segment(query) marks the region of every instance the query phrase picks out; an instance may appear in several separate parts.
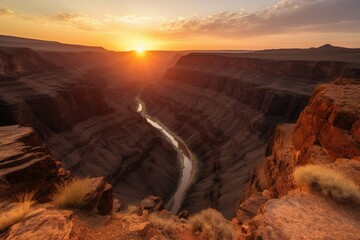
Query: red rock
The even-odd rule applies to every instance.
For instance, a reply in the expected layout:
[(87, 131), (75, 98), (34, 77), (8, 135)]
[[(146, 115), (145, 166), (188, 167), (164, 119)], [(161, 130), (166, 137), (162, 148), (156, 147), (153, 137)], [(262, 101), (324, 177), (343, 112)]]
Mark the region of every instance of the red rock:
[(142, 200), (140, 206), (143, 210), (156, 211), (160, 211), (164, 209), (164, 203), (162, 199), (160, 197), (156, 196), (147, 196), (146, 198)]
[(31, 128), (16, 125), (12, 126), (6, 126), (0, 127), (0, 199), (10, 198), (22, 192), (36, 191), (35, 197), (45, 199), (55, 190), (55, 184), (59, 182), (63, 176), (58, 175), (60, 167), (47, 147), (43, 145), (38, 137)]

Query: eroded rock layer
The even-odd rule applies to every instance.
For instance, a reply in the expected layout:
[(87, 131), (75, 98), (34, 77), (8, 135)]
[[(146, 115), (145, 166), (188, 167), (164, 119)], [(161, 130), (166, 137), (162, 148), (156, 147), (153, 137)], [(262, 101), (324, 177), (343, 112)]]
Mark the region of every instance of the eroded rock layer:
[(207, 54), (191, 54), (180, 59), (174, 68), (170, 68), (161, 82), (150, 91), (144, 92), (141, 96), (146, 103), (148, 111), (151, 116), (157, 118), (171, 130), (178, 134), (186, 143), (199, 160), (198, 175), (195, 182), (189, 190), (181, 208), (194, 212), (209, 207), (217, 208), (228, 217), (232, 217), (246, 187), (252, 176), (253, 170), (257, 163), (265, 155), (267, 143), (276, 125), (282, 122), (295, 122), (300, 112), (306, 105), (314, 86), (321, 82), (333, 80), (342, 74), (351, 72), (351, 68), (348, 64), (340, 62), (320, 62), (272, 60), (243, 58), (235, 55)]
[[(354, 192), (360, 193), (360, 139), (358, 138), (360, 113), (359, 94), (360, 90), (359, 77), (355, 78), (341, 77), (334, 82), (320, 85), (314, 91), (308, 105), (302, 112), (296, 124), (280, 124), (276, 129), (273, 141), (270, 145), (268, 155), (260, 165), (255, 169), (253, 178), (245, 194), (245, 200), (238, 209), (237, 220), (249, 234), (249, 238), (274, 239), (356, 239), (360, 232), (360, 214), (359, 201), (349, 198), (340, 200), (330, 193), (316, 191), (316, 187), (311, 186), (310, 189), (300, 189), (292, 174), (298, 166), (310, 164), (320, 165), (341, 175), (349, 181), (354, 183)], [(347, 187), (345, 183), (337, 180), (339, 190)], [(275, 198), (264, 203), (263, 199), (264, 195)], [(328, 176), (329, 180), (337, 177), (332, 173)], [(318, 174), (327, 174), (325, 171)], [(257, 191), (265, 191), (261, 194)], [(249, 216), (249, 208), (252, 214)], [(336, 187), (328, 184), (335, 189)]]
[[(156, 195), (168, 200), (176, 187), (179, 176), (177, 153), (170, 144), (137, 113), (135, 98), (137, 94), (133, 86), (121, 78), (120, 74), (109, 67), (113, 63), (108, 55), (102, 57), (101, 53), (94, 54), (86, 53), (75, 58), (80, 64), (67, 64), (74, 61), (75, 54), (48, 53), (44, 52), (40, 55), (29, 49), (9, 49), (0, 52), (1, 58), (0, 69), (12, 67), (9, 71), (0, 72), (0, 125), (18, 124), (33, 127), (56, 157), (62, 161), (63, 166), (75, 175), (86, 176), (104, 176), (114, 187), (114, 192), (125, 204), (131, 202), (137, 203), (147, 195)], [(35, 60), (30, 63), (37, 67), (23, 68), (19, 67), (29, 58)], [(58, 57), (62, 60), (53, 63), (48, 63)], [(17, 53), (16, 57), (7, 54), (12, 51)], [(48, 60), (42, 58), (49, 54)]]
[(17, 197), (18, 194), (28, 192), (33, 192), (36, 194), (36, 198), (47, 198), (55, 189), (55, 185), (59, 183), (62, 178), (66, 176), (66, 171), (60, 167), (60, 162), (55, 160), (48, 148), (42, 144), (39, 138), (31, 128), (15, 125), (13, 126), (6, 126), (0, 127), (0, 200), (8, 200)]

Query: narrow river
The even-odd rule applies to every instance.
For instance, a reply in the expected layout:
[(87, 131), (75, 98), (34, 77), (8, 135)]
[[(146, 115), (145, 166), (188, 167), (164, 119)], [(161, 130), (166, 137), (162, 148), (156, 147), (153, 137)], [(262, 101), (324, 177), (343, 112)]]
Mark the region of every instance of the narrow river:
[(159, 122), (149, 116), (146, 112), (146, 108), (143, 102), (138, 98), (136, 98), (138, 105), (137, 110), (150, 124), (161, 132), (165, 137), (174, 147), (178, 152), (178, 158), (180, 162), (181, 168), (181, 174), (179, 183), (177, 189), (170, 202), (168, 208), (171, 212), (176, 214), (180, 208), (188, 187), (191, 182), (192, 178), (194, 175), (193, 161), (191, 161), (195, 159), (185, 144), (179, 138), (179, 137), (174, 134)]

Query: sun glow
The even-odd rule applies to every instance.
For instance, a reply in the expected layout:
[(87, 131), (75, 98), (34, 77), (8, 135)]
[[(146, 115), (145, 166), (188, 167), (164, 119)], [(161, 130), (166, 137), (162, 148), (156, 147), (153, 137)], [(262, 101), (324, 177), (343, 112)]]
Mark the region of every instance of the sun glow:
[(144, 50), (143, 47), (137, 47), (136, 52), (139, 56), (140, 55), (144, 54)]

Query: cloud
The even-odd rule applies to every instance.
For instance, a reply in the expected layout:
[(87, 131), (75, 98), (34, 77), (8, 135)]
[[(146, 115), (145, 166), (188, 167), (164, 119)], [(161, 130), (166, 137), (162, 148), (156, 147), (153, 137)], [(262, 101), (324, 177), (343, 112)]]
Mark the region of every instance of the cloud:
[(163, 35), (182, 36), (212, 36), (227, 36), (246, 37), (267, 35), (294, 32), (360, 32), (360, 0), (286, 0), (278, 3), (268, 8), (251, 13), (248, 13), (243, 10), (236, 12), (223, 12), (203, 17), (180, 18), (172, 20), (164, 24), (158, 33)]
[(0, 16), (12, 16), (16, 14), (12, 11), (8, 9), (2, 8), (0, 6)]
[(164, 18), (160, 16), (145, 16), (127, 15), (123, 16), (107, 15), (102, 18), (95, 18), (84, 15), (77, 13), (69, 13), (63, 12), (65, 13), (59, 13), (55, 15), (48, 18), (49, 21), (55, 22), (59, 24), (72, 25), (80, 29), (84, 30), (95, 31), (99, 30), (103, 31), (112, 30), (120, 30), (129, 26), (134, 28), (143, 26), (150, 25), (155, 22), (162, 21)]
[(80, 17), (82, 15), (75, 13), (61, 13), (57, 14), (49, 18), (52, 19), (54, 21), (71, 21)]

